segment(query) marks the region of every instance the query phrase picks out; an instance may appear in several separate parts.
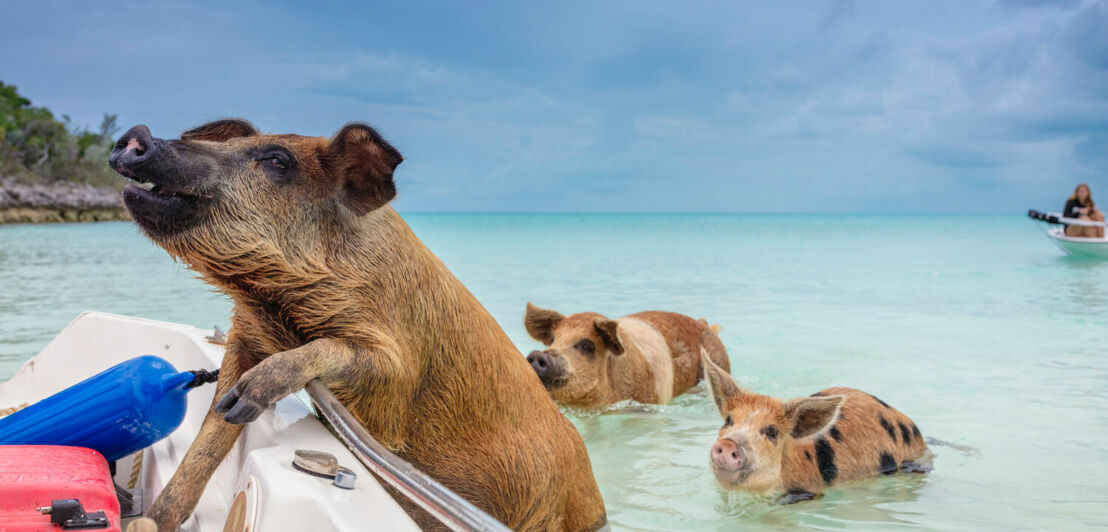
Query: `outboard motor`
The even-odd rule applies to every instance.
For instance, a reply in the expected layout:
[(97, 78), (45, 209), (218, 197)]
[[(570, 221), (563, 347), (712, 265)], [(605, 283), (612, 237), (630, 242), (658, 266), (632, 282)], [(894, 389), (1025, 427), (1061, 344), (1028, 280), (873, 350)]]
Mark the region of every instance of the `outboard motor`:
[(1032, 209), (1027, 212), (1028, 217), (1034, 220), (1042, 221), (1050, 224), (1061, 225), (1063, 224), (1057, 215), (1047, 213), (1043, 213), (1033, 209)]

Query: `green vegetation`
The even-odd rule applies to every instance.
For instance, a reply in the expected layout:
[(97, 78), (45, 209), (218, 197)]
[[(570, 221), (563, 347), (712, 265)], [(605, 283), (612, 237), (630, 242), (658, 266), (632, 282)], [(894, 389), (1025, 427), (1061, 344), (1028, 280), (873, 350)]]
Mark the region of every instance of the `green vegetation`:
[(0, 177), (11, 177), (26, 183), (65, 181), (100, 186), (118, 187), (122, 181), (109, 168), (106, 162), (117, 128), (115, 114), (105, 114), (98, 131), (91, 131), (84, 127), (74, 125), (67, 115), (62, 115), (60, 122), (48, 108), (32, 106), (30, 100), (20, 95), (15, 86), (0, 82)]

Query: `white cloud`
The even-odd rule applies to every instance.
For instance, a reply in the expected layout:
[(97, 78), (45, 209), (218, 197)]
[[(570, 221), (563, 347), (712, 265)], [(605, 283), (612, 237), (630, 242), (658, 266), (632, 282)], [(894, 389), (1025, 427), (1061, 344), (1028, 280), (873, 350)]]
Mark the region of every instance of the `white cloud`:
[[(138, 4), (123, 10), (94, 5), (21, 4), (16, 16), (0, 22), (0, 55), (7, 76), (36, 100), (90, 123), (103, 111), (120, 112), (122, 122), (145, 122), (166, 136), (213, 117), (241, 114), (268, 130), (327, 135), (349, 120), (367, 121), (378, 127), (407, 157), (398, 174), (405, 208), (467, 210), (888, 210), (980, 209), (973, 197), (991, 186), (994, 211), (1017, 211), (1075, 180), (1108, 181), (1108, 159), (1098, 155), (1108, 136), (1108, 10), (1104, 2), (887, 3), (816, 0), (801, 5), (710, 3), (676, 9), (669, 3), (538, 5), (506, 5), (488, 13), (448, 6), (364, 7), (365, 13), (253, 5)], [(49, 27), (20, 28), (45, 19)]]

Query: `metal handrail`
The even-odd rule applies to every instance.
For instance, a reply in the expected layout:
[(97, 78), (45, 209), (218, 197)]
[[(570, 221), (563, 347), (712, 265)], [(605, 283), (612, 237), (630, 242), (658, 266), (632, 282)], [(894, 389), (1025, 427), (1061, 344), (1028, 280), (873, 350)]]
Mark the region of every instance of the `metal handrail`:
[(305, 387), (320, 414), (329, 422), (338, 436), (368, 469), (452, 530), (460, 532), (478, 531), (499, 532), (511, 532), (509, 528), (387, 449), (372, 437), (320, 380), (314, 379)]

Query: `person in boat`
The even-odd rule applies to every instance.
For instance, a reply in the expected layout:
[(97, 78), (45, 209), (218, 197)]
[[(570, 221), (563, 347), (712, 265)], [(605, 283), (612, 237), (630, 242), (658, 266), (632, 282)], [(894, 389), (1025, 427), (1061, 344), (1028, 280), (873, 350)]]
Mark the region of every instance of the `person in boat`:
[[(1063, 212), (1064, 217), (1084, 220), (1105, 222), (1105, 215), (1095, 207), (1088, 184), (1080, 183), (1066, 203)], [(1065, 229), (1066, 236), (1103, 238), (1105, 232), (1104, 227), (1096, 227), (1076, 225), (1067, 225)]]

